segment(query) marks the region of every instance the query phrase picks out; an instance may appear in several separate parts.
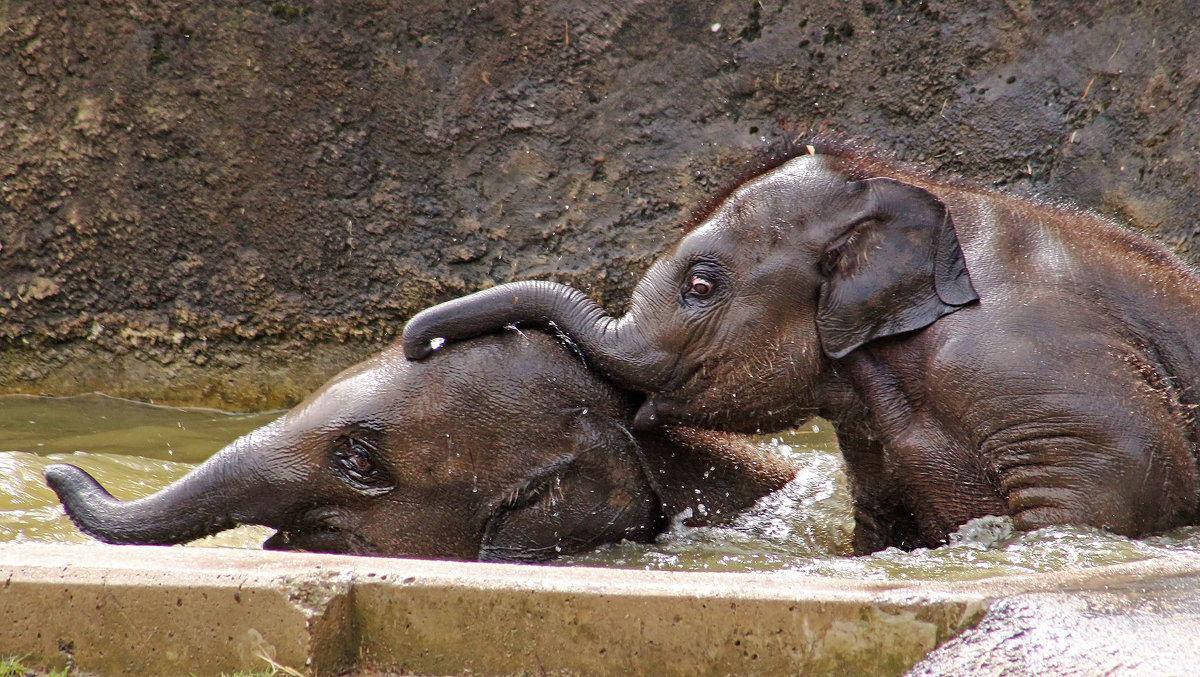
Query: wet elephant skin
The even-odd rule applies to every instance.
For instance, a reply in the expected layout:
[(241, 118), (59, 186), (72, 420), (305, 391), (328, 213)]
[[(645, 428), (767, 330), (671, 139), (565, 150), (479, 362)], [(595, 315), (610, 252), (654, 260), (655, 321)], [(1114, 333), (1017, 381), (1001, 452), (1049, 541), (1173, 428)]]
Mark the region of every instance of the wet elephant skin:
[(1134, 537), (1197, 522), (1199, 427), (1192, 412), (1200, 403), (1200, 278), (1158, 244), (1095, 215), (942, 181), (855, 153), (794, 156), (737, 186), (656, 262), (636, 287), (625, 316), (613, 318), (576, 289), (541, 281), (506, 284), (422, 311), (405, 327), (405, 349), (412, 359), (429, 355), (431, 338), (459, 339), (511, 324), (552, 325), (569, 336), (594, 367), (622, 385), (648, 394), (636, 418), (643, 430), (669, 422), (726, 430), (778, 430), (819, 415), (835, 423), (856, 503), (856, 551), (941, 545), (958, 524), (982, 515), (1011, 515), (1022, 530), (1057, 524), (1093, 525)]
[(177, 482), (148, 497), (127, 502), (116, 500), (82, 470), (64, 463), (46, 468), (46, 477), (80, 530), (109, 543), (168, 544), (190, 541), (239, 524), (261, 524), (278, 530), (264, 545), (269, 549), (504, 561), (542, 561), (624, 539), (648, 541), (663, 531), (673, 516), (691, 508), (694, 523), (716, 523), (792, 479), (796, 468), (736, 436), (678, 427), (634, 435), (628, 429), (637, 400), (588, 371), (574, 354), (541, 332), (508, 333), (455, 345), (428, 362), (408, 362), (397, 345), (345, 371), (277, 420), (238, 439)]

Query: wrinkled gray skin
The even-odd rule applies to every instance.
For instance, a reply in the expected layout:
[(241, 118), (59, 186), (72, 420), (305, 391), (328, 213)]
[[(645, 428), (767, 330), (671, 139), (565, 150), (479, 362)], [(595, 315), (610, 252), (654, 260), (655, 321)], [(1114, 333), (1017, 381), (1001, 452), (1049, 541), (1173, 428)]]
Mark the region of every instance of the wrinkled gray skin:
[(269, 549), (504, 561), (541, 561), (624, 539), (650, 541), (666, 527), (670, 517), (690, 508), (696, 525), (717, 521), (789, 482), (797, 469), (737, 437), (679, 428), (633, 436), (627, 430), (635, 402), (584, 368), (579, 359), (543, 333), (509, 333), (456, 345), (424, 363), (408, 362), (398, 345), (342, 373), (278, 420), (237, 440), (182, 479), (151, 496), (124, 503), (113, 498), (81, 469), (63, 463), (46, 468), (46, 478), (81, 531), (112, 544), (171, 544), (189, 541), (241, 524), (265, 525), (279, 530), (263, 545)]
[(1198, 522), (1197, 423), (1192, 411), (1200, 402), (1200, 280), (1159, 245), (1096, 216), (942, 183), (858, 157), (800, 156), (739, 186), (653, 266), (636, 288), (625, 317), (610, 317), (577, 290), (542, 282), (507, 284), (423, 311), (406, 326), (403, 344), (413, 359), (429, 354), (431, 337), (462, 338), (509, 323), (552, 324), (572, 339), (592, 366), (623, 385), (649, 394), (636, 419), (640, 427), (676, 422), (728, 430), (776, 430), (819, 415), (834, 422), (856, 500), (856, 551), (939, 545), (960, 523), (986, 514), (1011, 515), (1022, 530), (1063, 523), (1092, 525), (1135, 537)]

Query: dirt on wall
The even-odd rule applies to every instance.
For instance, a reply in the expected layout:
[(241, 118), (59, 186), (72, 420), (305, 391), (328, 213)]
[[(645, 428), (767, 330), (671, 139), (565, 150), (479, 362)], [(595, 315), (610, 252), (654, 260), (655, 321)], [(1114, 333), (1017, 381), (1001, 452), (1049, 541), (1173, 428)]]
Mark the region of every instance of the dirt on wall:
[(690, 206), (723, 184), (764, 142), (818, 128), (865, 140), (900, 159), (1001, 190), (1073, 202), (1154, 233), (1194, 262), (1200, 210), (1200, 49), (1197, 1), (1126, 2), (746, 0), (709, 2), (550, 0), (359, 2), (68, 2), (7, 0), (0, 4), (0, 391), (66, 394), (93, 390), (150, 400), (254, 410), (291, 404), (334, 372), (394, 339), (408, 316), (425, 306), (499, 282), (538, 276), (576, 284), (617, 312), (643, 268), (669, 242)]

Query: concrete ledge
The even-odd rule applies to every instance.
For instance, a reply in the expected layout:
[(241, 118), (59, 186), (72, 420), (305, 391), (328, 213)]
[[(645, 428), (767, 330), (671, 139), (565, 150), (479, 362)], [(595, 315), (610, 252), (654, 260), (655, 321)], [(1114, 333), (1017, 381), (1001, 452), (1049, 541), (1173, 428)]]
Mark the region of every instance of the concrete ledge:
[(351, 574), (342, 574), (318, 563), (290, 562), (258, 552), (215, 549), (42, 545), (0, 545), (0, 655), (27, 655), (29, 664), (58, 667), (71, 664), (86, 672), (107, 675), (203, 675), (269, 667), (263, 656), (284, 665), (307, 666), (322, 675), (352, 664), (357, 647), (342, 655), (336, 642), (350, 625)]
[(1090, 581), (1133, 581), (1148, 577), (1200, 576), (1200, 558), (1167, 559), (1067, 573), (956, 583), (869, 582), (778, 573), (649, 572), (567, 567), (505, 565), (280, 553), (232, 549), (0, 544), (0, 655), (23, 655), (30, 664), (53, 667), (71, 664), (84, 672), (105, 675), (209, 675), (270, 668), (267, 660), (314, 675), (334, 675), (355, 668), (431, 674), (564, 674), (621, 675), (830, 674), (901, 675), (946, 640), (979, 623), (993, 600), (1026, 593), (1088, 588)]

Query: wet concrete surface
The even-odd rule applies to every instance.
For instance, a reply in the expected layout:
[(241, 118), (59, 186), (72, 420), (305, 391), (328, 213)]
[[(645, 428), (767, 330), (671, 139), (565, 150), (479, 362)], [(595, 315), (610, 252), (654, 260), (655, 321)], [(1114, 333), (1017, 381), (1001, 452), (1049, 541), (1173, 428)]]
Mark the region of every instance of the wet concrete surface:
[(1042, 675), (1058, 677), (1089, 677), (1099, 675), (1200, 675), (1200, 575), (1194, 572), (1172, 575), (1146, 576), (1110, 581), (1101, 576), (1060, 590), (1025, 594), (993, 601), (981, 623), (939, 647), (909, 672), (910, 677), (985, 675), (992, 677), (1010, 677)]
[(308, 674), (561, 675), (996, 675), (1195, 674), (1195, 626), (1200, 609), (1200, 558), (1187, 556), (1065, 572), (961, 582), (869, 581), (779, 573), (654, 572), (574, 567), (503, 565), (284, 553), (231, 549), (8, 544), (0, 549), (0, 653), (26, 656), (27, 664), (76, 668), (86, 675), (212, 674), (269, 668), (268, 660)]

